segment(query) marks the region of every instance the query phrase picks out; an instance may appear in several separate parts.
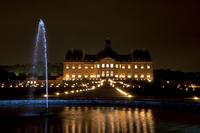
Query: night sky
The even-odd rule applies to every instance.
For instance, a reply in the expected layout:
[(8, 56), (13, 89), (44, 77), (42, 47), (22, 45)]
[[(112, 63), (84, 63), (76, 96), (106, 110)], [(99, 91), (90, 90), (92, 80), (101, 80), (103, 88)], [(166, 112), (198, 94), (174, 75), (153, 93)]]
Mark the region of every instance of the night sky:
[(200, 0), (95, 0), (65, 0), (61, 1), (57, 0), (53, 1), (47, 0), (15, 0), (11, 1), (7, 0), (0, 3), (0, 64), (5, 65), (31, 63), (32, 54), (37, 27), (37, 21), (41, 18), (46, 22), (49, 54), (49, 62), (63, 62), (66, 51), (71, 48), (80, 49), (86, 49), (87, 53), (95, 54), (104, 48), (104, 43), (105, 39), (111, 39), (113, 49), (119, 53), (129, 53), (129, 49), (147, 49), (149, 50), (153, 60), (154, 66), (157, 70), (161, 68), (185, 71), (200, 71)]

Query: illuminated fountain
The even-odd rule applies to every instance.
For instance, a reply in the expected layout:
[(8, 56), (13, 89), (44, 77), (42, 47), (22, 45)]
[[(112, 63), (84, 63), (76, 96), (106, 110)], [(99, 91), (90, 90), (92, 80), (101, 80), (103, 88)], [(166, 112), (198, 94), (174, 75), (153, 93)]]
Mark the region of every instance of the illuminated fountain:
[[(31, 84), (31, 86), (29, 94), (29, 100), (22, 100), (21, 103), (24, 103), (22, 104), (27, 105), (26, 111), (22, 113), (18, 114), (21, 116), (36, 116), (40, 115), (45, 116), (52, 115), (52, 113), (50, 112), (48, 112), (49, 105), (48, 94), (48, 64), (47, 49), (47, 45), (46, 34), (45, 25), (43, 21), (43, 20), (40, 19), (38, 24), (38, 28), (37, 30), (35, 46), (33, 56), (33, 63), (31, 71), (31, 78), (28, 80), (32, 80), (26, 82)], [(33, 91), (37, 85), (36, 86), (37, 81), (37, 77), (43, 75), (44, 75), (45, 79), (45, 92), (46, 90), (45, 97), (47, 99), (43, 100), (34, 100), (34, 95)], [(38, 102), (45, 104), (45, 111), (43, 112), (34, 111), (34, 105)], [(17, 104), (19, 104), (18, 102)]]
[[(38, 28), (37, 30), (35, 46), (33, 56), (33, 63), (31, 71), (31, 76), (30, 80), (32, 81), (28, 81), (34, 86), (31, 86), (29, 94), (29, 100), (27, 100), (28, 106), (28, 111), (26, 111), (18, 115), (25, 116), (36, 116), (40, 115), (45, 116), (51, 115), (53, 113), (48, 112), (49, 105), (48, 94), (48, 64), (47, 49), (47, 45), (46, 34), (45, 25), (43, 21), (43, 20), (40, 19), (38, 24)], [(43, 75), (44, 75), (45, 79), (45, 92), (46, 90), (45, 96), (46, 100), (38, 100), (41, 102), (45, 104), (45, 111), (41, 113), (36, 111), (35, 113), (33, 106), (36, 101), (35, 99), (34, 101), (34, 95), (33, 90), (36, 88), (34, 88), (37, 82), (37, 77)], [(25, 102), (27, 101), (22, 101)]]
[[(35, 73), (36, 69), (37, 69), (35, 65), (39, 62), (38, 61), (39, 57), (37, 57), (41, 54), (43, 56), (42, 59), (44, 63), (45, 77), (45, 82), (46, 96), (45, 94), (46, 100), (46, 110), (48, 110), (48, 62), (47, 51), (47, 47), (46, 32), (45, 25), (42, 19), (41, 18), (38, 25), (38, 29), (36, 39), (36, 43), (34, 52), (33, 67), (33, 73)], [(39, 53), (40, 52), (42, 53)]]

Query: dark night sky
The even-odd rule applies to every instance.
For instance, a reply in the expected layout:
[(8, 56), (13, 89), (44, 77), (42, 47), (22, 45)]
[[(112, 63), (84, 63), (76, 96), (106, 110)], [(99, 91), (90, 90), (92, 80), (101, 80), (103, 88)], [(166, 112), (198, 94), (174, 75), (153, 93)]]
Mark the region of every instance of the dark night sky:
[(147, 49), (149, 50), (153, 60), (155, 68), (167, 68), (175, 70), (190, 71), (200, 71), (200, 2), (199, 0), (95, 0), (65, 0), (61, 1), (57, 0), (53, 1), (47, 0), (12, 0), (8, 1), (1, 1), (0, 6), (0, 64), (15, 64), (30, 63), (31, 61), (37, 22), (39, 18), (43, 18), (46, 24), (48, 41), (49, 57), (49, 62), (62, 62), (67, 50), (73, 48), (80, 49), (85, 48), (87, 52), (92, 54), (97, 52), (104, 48), (104, 40), (110, 37), (113, 49), (120, 53), (128, 53), (130, 49)]

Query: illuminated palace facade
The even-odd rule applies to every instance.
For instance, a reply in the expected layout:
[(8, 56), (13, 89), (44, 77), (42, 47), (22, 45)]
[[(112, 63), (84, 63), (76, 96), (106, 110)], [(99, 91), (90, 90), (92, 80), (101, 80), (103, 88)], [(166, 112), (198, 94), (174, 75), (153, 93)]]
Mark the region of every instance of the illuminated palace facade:
[(63, 72), (63, 80), (80, 80), (86, 78), (86, 79), (97, 80), (106, 78), (110, 78), (118, 80), (124, 80), (128, 79), (137, 80), (142, 80), (149, 81), (149, 82), (153, 80), (153, 68), (151, 58), (148, 51), (146, 50), (138, 50), (132, 51), (131, 50), (129, 54), (119, 54), (114, 51), (111, 47), (110, 42), (109, 40), (106, 40), (105, 48), (101, 51), (95, 55), (88, 54), (83, 50), (68, 50), (65, 58)]

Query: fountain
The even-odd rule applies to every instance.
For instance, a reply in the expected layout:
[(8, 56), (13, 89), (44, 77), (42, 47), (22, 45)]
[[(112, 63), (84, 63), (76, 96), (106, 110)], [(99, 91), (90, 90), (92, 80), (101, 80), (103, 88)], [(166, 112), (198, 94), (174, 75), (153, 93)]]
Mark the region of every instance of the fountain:
[[(40, 74), (38, 73), (42, 71), (42, 75), (44, 75), (45, 79), (45, 99), (46, 97), (44, 104), (45, 102), (45, 111), (41, 113), (35, 112), (33, 106), (32, 106), (35, 101), (33, 95), (34, 97), (33, 89), (35, 88), (30, 88), (29, 98), (28, 102), (29, 104), (28, 109), (29, 110), (24, 113), (19, 115), (26, 116), (48, 116), (54, 114), (48, 111), (49, 106), (48, 93), (48, 62), (47, 51), (47, 47), (46, 32), (45, 25), (42, 19), (40, 19), (38, 24), (38, 28), (37, 30), (35, 46), (33, 56), (33, 63), (31, 73), (32, 75), (30, 80), (36, 82), (39, 75), (41, 75), (41, 72)], [(41, 64), (42, 62), (42, 66)]]
[[(42, 45), (43, 50), (42, 50), (44, 54), (45, 71), (45, 82), (46, 98), (46, 109), (48, 112), (48, 62), (47, 51), (47, 47), (46, 32), (45, 25), (42, 19), (41, 18), (38, 25), (38, 29), (36, 39), (36, 44), (34, 54), (35, 58), (34, 56), (34, 66), (37, 62), (37, 58), (38, 60), (37, 54), (39, 50), (38, 47), (39, 49), (39, 45)], [(35, 71), (35, 66), (33, 70)]]

